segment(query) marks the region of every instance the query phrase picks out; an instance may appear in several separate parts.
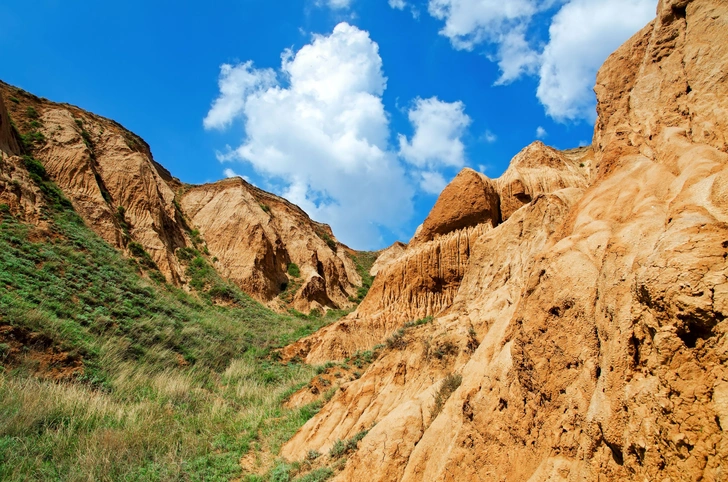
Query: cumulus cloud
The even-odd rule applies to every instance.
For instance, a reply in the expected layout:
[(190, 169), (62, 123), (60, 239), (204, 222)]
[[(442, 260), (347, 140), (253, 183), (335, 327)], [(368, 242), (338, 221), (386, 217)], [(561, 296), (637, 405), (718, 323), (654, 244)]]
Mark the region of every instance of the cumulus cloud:
[(495, 84), (508, 84), (522, 75), (535, 72), (538, 67), (538, 54), (528, 42), (525, 33), (534, 15), (543, 10), (551, 7), (557, 0), (428, 0), (428, 11), (430, 15), (445, 22), (440, 34), (449, 38), (453, 47), (459, 50), (472, 50), (479, 44), (491, 45), (496, 51), (488, 56), (498, 63), (502, 75)]
[(543, 139), (548, 135), (546, 130), (542, 126), (538, 126), (536, 130), (536, 137), (539, 139)]
[(611, 53), (655, 16), (655, 0), (572, 0), (555, 15), (549, 29), (550, 40), (543, 53), (537, 96), (546, 109), (548, 115), (558, 120), (595, 119), (595, 102), (592, 90), (598, 69)]
[(419, 184), (422, 190), (430, 194), (439, 195), (448, 183), (440, 172), (434, 172), (426, 171), (420, 173), (420, 180)]
[(386, 83), (377, 44), (370, 39), (368, 33), (346, 23), (341, 23), (328, 35), (314, 35), (312, 42), (296, 52), (283, 52), (280, 72), (281, 82), (276, 82), (275, 72), (256, 69), (248, 62), (233, 66), (223, 65), (220, 74), (221, 93), (205, 119), (206, 128), (225, 128), (236, 118), (242, 119), (245, 132), (243, 143), (234, 150), (236, 158), (250, 164), (263, 178), (283, 186), (279, 193), (304, 209), (315, 219), (331, 224), (340, 240), (358, 247), (375, 248), (381, 244), (379, 228), (397, 229), (412, 216), (414, 188), (410, 176), (388, 147), (389, 125), (382, 98)]
[(327, 6), (332, 9), (337, 10), (341, 10), (349, 8), (353, 0), (317, 0), (316, 4), (319, 6)]
[(404, 10), (407, 6), (407, 2), (404, 0), (389, 0), (389, 6), (392, 8), (400, 10)]
[[(559, 121), (594, 120), (594, 96), (592, 90), (597, 69), (611, 52), (654, 17), (656, 0), (428, 0), (428, 13), (445, 23), (439, 33), (448, 38), (455, 49), (472, 51), (477, 45), (490, 49), (487, 56), (498, 64), (501, 73), (495, 85), (507, 84), (525, 75), (535, 75), (539, 77), (537, 96), (549, 116)], [(549, 38), (545, 43), (534, 37), (532, 25), (534, 17), (548, 15), (558, 6), (560, 10), (550, 19)]]
[(213, 104), (203, 122), (205, 129), (222, 129), (230, 125), (233, 119), (241, 115), (244, 108), (244, 102), (247, 96), (256, 90), (266, 88), (275, 84), (276, 80), (276, 73), (270, 69), (262, 70), (254, 70), (252, 60), (235, 66), (227, 64), (222, 64), (218, 83), (220, 91), (219, 97)]
[(471, 121), (470, 117), (464, 113), (465, 105), (459, 101), (451, 103), (440, 101), (436, 96), (428, 99), (416, 99), (408, 115), (410, 121), (415, 128), (415, 132), (411, 140), (400, 134), (398, 138), (400, 150), (400, 154), (405, 161), (420, 168), (455, 167), (461, 167), (465, 164), (464, 147), (461, 137)]

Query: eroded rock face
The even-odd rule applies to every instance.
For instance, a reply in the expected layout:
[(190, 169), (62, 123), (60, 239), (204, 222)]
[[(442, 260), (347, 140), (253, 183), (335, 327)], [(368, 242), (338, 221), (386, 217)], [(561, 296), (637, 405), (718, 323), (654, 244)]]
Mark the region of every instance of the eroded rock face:
[(430, 241), (438, 236), (489, 222), (493, 226), (497, 225), (500, 217), (499, 208), (499, 197), (494, 183), (486, 177), (469, 168), (465, 168), (447, 185), (438, 198), (435, 205), (418, 231), (411, 244), (415, 244)]
[(8, 113), (4, 102), (2, 98), (0, 98), (0, 151), (7, 155), (7, 156), (20, 154), (20, 149), (16, 138), (12, 130)]
[[(591, 147), (561, 152), (536, 141), (518, 154), (502, 177), (493, 180), (468, 168), (462, 170), (442, 192), (431, 212), (417, 231), (409, 245), (394, 245), (383, 252), (375, 266), (376, 278), (368, 295), (353, 314), (297, 343), (286, 348), (284, 354), (288, 357), (298, 356), (310, 363), (321, 363), (333, 359), (341, 359), (382, 342), (387, 336), (407, 322), (443, 314), (451, 307), (458, 293), (477, 239), (498, 225), (502, 216), (508, 218), (543, 195), (571, 188), (583, 190), (589, 183), (592, 154)], [(514, 186), (518, 184), (523, 194), (516, 196)]]
[(558, 190), (570, 187), (585, 188), (589, 183), (593, 153), (590, 147), (583, 148), (566, 151), (559, 151), (545, 145), (541, 141), (536, 141), (525, 148), (514, 157), (506, 171), (496, 182), (500, 200), (500, 216), (503, 221), (507, 220), (516, 210), (529, 203), (540, 194), (554, 192)]
[(403, 255), (408, 245), (398, 241), (381, 252), (380, 252), (377, 258), (369, 272), (371, 276), (375, 276), (388, 265), (394, 262)]
[[(0, 165), (0, 203), (9, 204), (14, 211), (27, 213), (29, 220), (36, 219), (42, 197), (23, 167), (17, 140), (10, 134), (10, 115), (21, 131), (35, 135), (32, 152), (91, 228), (109, 243), (128, 253), (131, 243), (139, 243), (169, 282), (185, 287), (188, 280), (186, 265), (179, 258), (178, 249), (197, 247), (210, 264), (252, 296), (274, 308), (295, 308), (306, 313), (313, 308), (346, 307), (361, 282), (354, 265), (327, 226), (313, 221), (296, 206), (239, 180), (227, 180), (201, 186), (184, 185), (153, 160), (150, 150), (144, 141), (114, 122), (65, 104), (55, 104), (0, 82), (0, 93), (4, 101), (0, 106), (0, 149), (3, 153), (4, 165)], [(293, 280), (286, 274), (289, 263), (300, 265), (301, 277)], [(292, 293), (285, 307), (277, 296), (288, 289)]]
[[(259, 293), (265, 301), (272, 300), (292, 283), (301, 284), (295, 295), (293, 307), (302, 311), (333, 306), (347, 306), (349, 296), (355, 292), (355, 286), (362, 284), (353, 264), (343, 248), (333, 251), (323, 238), (335, 239), (329, 227), (311, 220), (301, 209), (285, 200), (254, 187), (238, 177), (215, 183), (191, 188), (181, 196), (181, 207), (206, 240), (211, 255), (217, 258), (216, 266), (222, 275), (234, 281), (248, 293)], [(300, 277), (289, 279), (287, 270), (290, 263), (295, 263), (300, 269)]]
[[(469, 260), (453, 303), (431, 323), (405, 331), (403, 349), (387, 349), (360, 379), (343, 386), (341, 391), (283, 447), (283, 454), (294, 461), (311, 448), (324, 452), (338, 439), (345, 439), (364, 429), (371, 429), (336, 480), (410, 481), (529, 480), (725, 480), (728, 461), (728, 439), (725, 435), (728, 400), (728, 263), (728, 149), (725, 143), (728, 81), (728, 5), (718, 0), (664, 0), (659, 3), (657, 19), (615, 52), (602, 67), (597, 82), (599, 120), (595, 128), (592, 185), (585, 190), (574, 187), (539, 196), (472, 241)], [(462, 375), (462, 382), (433, 419), (433, 400), (443, 378), (452, 371)], [(338, 346), (347, 346), (347, 338), (341, 334)]]

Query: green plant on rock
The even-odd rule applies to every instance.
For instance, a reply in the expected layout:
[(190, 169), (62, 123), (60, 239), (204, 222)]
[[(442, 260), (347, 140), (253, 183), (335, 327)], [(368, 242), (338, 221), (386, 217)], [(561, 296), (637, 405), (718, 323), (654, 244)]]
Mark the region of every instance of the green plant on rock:
[(442, 380), (440, 387), (435, 395), (434, 403), (431, 414), (431, 418), (434, 420), (440, 412), (451, 395), (455, 392), (462, 382), (462, 375), (455, 373), (450, 373)]
[(299, 266), (295, 263), (292, 262), (288, 264), (287, 271), (289, 275), (295, 278), (299, 278), (301, 274)]

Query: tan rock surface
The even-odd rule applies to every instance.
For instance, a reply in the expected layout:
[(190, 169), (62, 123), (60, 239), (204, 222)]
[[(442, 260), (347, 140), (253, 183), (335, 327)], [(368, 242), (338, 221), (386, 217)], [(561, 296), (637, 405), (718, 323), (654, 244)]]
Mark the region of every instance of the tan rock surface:
[[(298, 207), (281, 198), (254, 187), (240, 178), (233, 178), (212, 184), (193, 187), (183, 194), (180, 202), (182, 209), (207, 241), (210, 254), (218, 259), (216, 265), (221, 275), (234, 281), (248, 293), (257, 293), (264, 302), (272, 300), (291, 283), (299, 282), (301, 286), (293, 301), (293, 308), (307, 312), (311, 307), (349, 306), (348, 297), (355, 293), (355, 285), (362, 285), (354, 265), (341, 245), (334, 251), (319, 234), (324, 234), (335, 241), (333, 234), (328, 226), (313, 221)], [(301, 273), (299, 281), (286, 275), (289, 263), (298, 264)]]
[(499, 197), (494, 183), (486, 177), (469, 168), (465, 168), (448, 184), (439, 196), (434, 206), (415, 236), (411, 244), (415, 244), (430, 241), (441, 235), (488, 222), (493, 226), (497, 225), (500, 217), (499, 208)]
[(369, 272), (370, 275), (375, 276), (381, 271), (382, 271), (390, 264), (394, 262), (403, 255), (407, 247), (407, 245), (401, 242), (397, 241), (389, 247), (383, 250), (378, 256)]
[(519, 152), (512, 160), (507, 170), (495, 181), (499, 193), (500, 203), (500, 218), (505, 221), (518, 209), (527, 204), (539, 194), (554, 192), (558, 190), (570, 187), (585, 188), (589, 183), (593, 153), (590, 147), (575, 149), (568, 151), (559, 151), (536, 141)]
[[(660, 1), (656, 19), (609, 58), (598, 75), (598, 118), (594, 139), (594, 183), (582, 194), (574, 187), (539, 197), (472, 241), (470, 258), (452, 304), (431, 323), (404, 332), (405, 349), (390, 348), (357, 380), (348, 384), (282, 448), (285, 456), (296, 460), (310, 448), (322, 450), (376, 423), (335, 480), (407, 481), (686, 480), (727, 480), (728, 439), (725, 435), (728, 400), (728, 264), (728, 150), (725, 143), (728, 95), (728, 5), (718, 0)], [(441, 379), (452, 370), (462, 375), (462, 382), (433, 421), (430, 410)], [(354, 344), (341, 335), (339, 347)], [(411, 296), (428, 296), (425, 290)]]

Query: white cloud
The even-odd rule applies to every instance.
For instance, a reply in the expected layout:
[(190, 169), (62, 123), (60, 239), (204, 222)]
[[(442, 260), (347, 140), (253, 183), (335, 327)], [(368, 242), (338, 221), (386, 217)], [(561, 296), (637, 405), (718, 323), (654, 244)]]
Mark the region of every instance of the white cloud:
[(319, 6), (325, 5), (332, 9), (337, 10), (348, 9), (353, 1), (351, 0), (317, 0), (316, 4)]
[(558, 120), (595, 119), (595, 100), (592, 90), (598, 69), (610, 53), (651, 20), (655, 14), (655, 0), (572, 0), (555, 15), (549, 30), (550, 40), (543, 53), (537, 96), (545, 107), (548, 115)]
[(245, 98), (254, 91), (266, 88), (275, 84), (276, 80), (275, 72), (269, 69), (263, 70), (254, 70), (252, 60), (235, 66), (227, 64), (222, 64), (219, 80), (220, 95), (215, 101), (203, 122), (205, 129), (222, 129), (228, 127), (234, 118), (238, 117), (243, 111)]
[(240, 177), (248, 182), (250, 182), (250, 180), (248, 176), (241, 175), (237, 173), (233, 170), (229, 168), (225, 168), (223, 172), (226, 178)]
[(435, 97), (427, 99), (416, 99), (414, 105), (407, 116), (416, 130), (410, 142), (403, 134), (398, 136), (401, 156), (409, 163), (420, 168), (455, 167), (461, 167), (465, 164), (464, 149), (461, 137), (472, 119), (464, 113), (465, 105), (459, 101), (451, 103), (441, 101)]
[(501, 75), (494, 85), (507, 85), (525, 74), (531, 75), (535, 73), (539, 67), (540, 59), (539, 54), (529, 46), (525, 34), (525, 26), (522, 25), (513, 29), (500, 37), (498, 49), (498, 64), (501, 71)]
[(546, 130), (542, 126), (538, 126), (536, 130), (536, 137), (539, 139), (544, 139), (548, 134)]
[(404, 10), (408, 3), (404, 0), (389, 0), (389, 6), (394, 9), (403, 10)]
[(434, 172), (426, 171), (420, 173), (420, 181), (419, 183), (422, 190), (430, 194), (439, 195), (448, 183), (440, 172)]
[[(287, 85), (267, 81), (275, 76), (267, 71), (255, 70), (249, 62), (234, 66), (223, 66), (221, 70), (221, 96), (214, 104), (205, 122), (211, 127), (226, 127), (236, 116), (243, 119), (245, 135), (242, 145), (234, 151), (239, 159), (250, 164), (265, 179), (284, 185), (280, 194), (302, 207), (315, 219), (331, 224), (336, 234), (343, 242), (366, 248), (380, 247), (379, 227), (397, 229), (413, 215), (413, 186), (403, 167), (388, 147), (389, 127), (381, 96), (386, 86), (377, 44), (370, 39), (368, 33), (346, 23), (340, 23), (329, 36), (314, 35), (312, 42), (296, 52), (286, 51), (282, 57), (281, 75)], [(233, 72), (244, 72), (234, 78), (229, 75)], [(251, 84), (250, 78), (263, 80)]]
[(486, 130), (482, 136), (482, 140), (487, 143), (493, 143), (497, 141), (497, 135), (492, 132), (493, 131), (487, 130)]
[[(540, 79), (537, 95), (549, 116), (560, 121), (575, 120), (595, 120), (593, 88), (597, 69), (611, 52), (652, 19), (655, 14), (657, 0), (428, 0), (428, 10), (430, 15), (445, 22), (439, 34), (449, 38), (454, 48), (461, 50), (472, 50), (477, 46), (484, 46), (492, 50), (487, 57), (498, 64), (501, 74), (495, 85), (507, 84), (525, 75), (537, 75)], [(549, 38), (544, 47), (537, 47), (541, 42), (533, 35), (532, 23), (535, 15), (547, 15), (551, 8), (562, 4), (560, 11), (550, 19)]]

